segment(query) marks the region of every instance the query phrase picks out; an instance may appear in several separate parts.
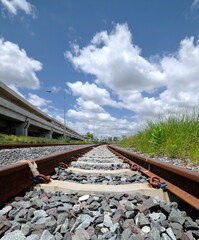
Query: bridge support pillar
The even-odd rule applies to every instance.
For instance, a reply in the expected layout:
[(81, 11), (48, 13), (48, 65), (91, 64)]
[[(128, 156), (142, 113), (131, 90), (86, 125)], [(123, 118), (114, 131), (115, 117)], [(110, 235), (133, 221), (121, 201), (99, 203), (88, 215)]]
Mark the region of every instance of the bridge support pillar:
[(30, 125), (30, 123), (29, 119), (26, 119), (26, 121), (22, 123), (17, 124), (15, 129), (16, 135), (17, 136), (28, 136), (28, 129)]
[(45, 138), (52, 139), (53, 130), (48, 130), (50, 131), (45, 132)]

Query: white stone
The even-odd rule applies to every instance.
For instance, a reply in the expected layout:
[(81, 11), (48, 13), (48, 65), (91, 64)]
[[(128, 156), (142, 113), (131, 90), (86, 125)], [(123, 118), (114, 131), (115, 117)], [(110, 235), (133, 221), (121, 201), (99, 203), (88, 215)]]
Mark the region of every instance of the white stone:
[(89, 199), (89, 195), (84, 195), (80, 197), (79, 197), (78, 201), (84, 201)]
[(146, 232), (146, 234), (150, 232), (150, 230), (151, 230), (149, 226), (145, 226), (141, 229), (145, 234)]
[(110, 230), (107, 228), (101, 228), (101, 232), (104, 234), (108, 232)]

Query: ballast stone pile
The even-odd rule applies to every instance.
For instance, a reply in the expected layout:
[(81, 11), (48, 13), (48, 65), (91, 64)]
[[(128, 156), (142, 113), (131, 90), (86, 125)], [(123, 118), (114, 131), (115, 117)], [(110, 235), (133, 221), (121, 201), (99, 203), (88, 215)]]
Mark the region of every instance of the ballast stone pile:
[[(176, 166), (188, 169), (189, 170), (191, 170), (199, 172), (199, 164), (195, 164), (188, 159), (184, 160), (175, 158), (173, 159), (174, 158), (170, 158), (166, 156), (159, 157), (161, 156), (155, 156), (154, 159), (157, 160), (167, 163), (169, 163)], [(132, 148), (124, 148), (116, 146), (116, 147), (124, 150), (127, 151), (139, 154), (145, 157), (149, 157), (149, 156), (143, 154), (139, 152), (135, 152)], [(153, 157), (150, 157), (151, 158), (153, 159)]]
[(12, 163), (14, 163), (22, 159), (33, 159), (60, 152), (68, 151), (89, 146), (91, 145), (81, 145), (83, 146), (77, 145), (68, 145), (66, 146), (61, 146), (41, 147), (36, 147), (26, 148), (6, 149), (0, 150), (0, 166), (3, 166), (8, 165)]
[(6, 205), (0, 212), (0, 235), (2, 240), (40, 240), (99, 240), (107, 239), (112, 240), (174, 240), (178, 239), (183, 240), (190, 240), (199, 239), (199, 220), (194, 221), (183, 212), (178, 209), (177, 203), (166, 203), (157, 197), (154, 198), (145, 196), (138, 193), (134, 195), (123, 194), (109, 195), (111, 194), (97, 195), (79, 195), (75, 193), (70, 195), (59, 192), (46, 192), (36, 189), (26, 193), (25, 197), (15, 197), (14, 201)]
[(112, 170), (123, 169), (127, 169), (130, 167), (126, 164), (127, 165), (121, 164), (111, 164), (110, 166), (104, 165), (91, 165), (83, 164), (76, 162), (72, 162), (70, 166), (76, 168), (78, 168), (88, 170)]
[(75, 173), (71, 171), (66, 171), (62, 169), (56, 168), (55, 169), (56, 174), (50, 177), (54, 180), (68, 181), (77, 182), (83, 184), (95, 184), (99, 183), (107, 185), (118, 185), (122, 184), (139, 183), (137, 182), (142, 183), (147, 182), (147, 178), (144, 176), (138, 174), (118, 175), (106, 175), (106, 176), (99, 174), (83, 174)]
[[(83, 156), (83, 157), (80, 158), (79, 157), (77, 162), (73, 162), (71, 163), (71, 167), (84, 169), (87, 170), (111, 170), (124, 169), (128, 169), (129, 167), (129, 165), (128, 164), (124, 164), (122, 160), (115, 156), (111, 151), (107, 149), (107, 147), (103, 145), (104, 146), (99, 146), (95, 148), (94, 148)], [(100, 163), (100, 165), (94, 164), (96, 163)], [(88, 164), (91, 163), (93, 164)]]

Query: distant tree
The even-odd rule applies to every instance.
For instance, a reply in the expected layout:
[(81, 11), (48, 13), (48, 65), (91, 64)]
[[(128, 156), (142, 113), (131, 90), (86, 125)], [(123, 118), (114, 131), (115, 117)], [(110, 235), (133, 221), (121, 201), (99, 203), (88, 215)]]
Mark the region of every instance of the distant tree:
[(122, 138), (123, 140), (127, 138), (127, 136), (126, 135), (122, 135)]
[(89, 140), (93, 141), (94, 137), (92, 133), (88, 132), (86, 134), (86, 138)]

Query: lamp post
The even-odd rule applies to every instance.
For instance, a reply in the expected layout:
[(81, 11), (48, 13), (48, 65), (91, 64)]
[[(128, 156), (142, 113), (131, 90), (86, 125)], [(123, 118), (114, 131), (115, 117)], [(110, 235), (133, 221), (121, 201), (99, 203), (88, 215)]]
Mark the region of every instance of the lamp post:
[[(66, 105), (65, 101), (66, 97), (65, 96), (65, 92), (63, 95), (61, 92), (61, 96), (62, 94), (64, 98), (64, 128), (66, 126), (65, 122), (66, 122), (65, 116), (66, 112)], [(49, 93), (60, 94), (57, 92), (55, 92), (51, 90), (49, 90), (45, 91)]]

